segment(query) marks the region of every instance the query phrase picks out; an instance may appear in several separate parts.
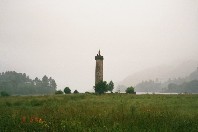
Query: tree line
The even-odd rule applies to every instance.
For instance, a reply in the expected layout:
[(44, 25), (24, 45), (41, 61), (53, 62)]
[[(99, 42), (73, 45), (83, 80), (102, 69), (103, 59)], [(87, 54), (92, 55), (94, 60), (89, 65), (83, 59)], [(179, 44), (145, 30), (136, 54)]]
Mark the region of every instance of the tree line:
[[(8, 71), (0, 73), (0, 90), (1, 96), (18, 95), (36, 95), (55, 94), (61, 94), (66, 93), (64, 94), (69, 94), (71, 93), (71, 89), (69, 87), (65, 87), (63, 91), (61, 90), (55, 90), (57, 89), (57, 85), (55, 80), (51, 77), (47, 77), (45, 74), (40, 80), (37, 76), (35, 79), (30, 79), (29, 76), (26, 75), (26, 73), (18, 73), (14, 71)], [(101, 94), (105, 93), (109, 91), (109, 92), (113, 93), (114, 85), (113, 81), (110, 81), (108, 84), (106, 81), (102, 81), (95, 85), (94, 87), (95, 93), (97, 94)], [(133, 87), (129, 87), (128, 89), (127, 87), (126, 93), (135, 93)], [(79, 93), (76, 89), (73, 93), (75, 94)]]
[(0, 91), (1, 93), (5, 93), (5, 92), (9, 94), (10, 95), (31, 95), (48, 94), (54, 94), (56, 90), (57, 86), (56, 81), (51, 77), (47, 77), (45, 74), (40, 80), (37, 76), (35, 79), (31, 79), (24, 73), (18, 73), (14, 71), (8, 71), (0, 73)]
[(174, 93), (172, 92), (181, 93), (187, 92), (190, 93), (198, 93), (198, 87), (197, 83), (198, 79), (198, 69), (197, 69), (188, 76), (183, 78), (179, 77), (180, 78), (168, 79), (168, 80), (164, 82), (160, 82), (157, 78), (156, 80), (143, 81), (140, 83), (136, 85), (135, 90), (139, 92), (167, 92)]
[(184, 93), (198, 93), (198, 80), (192, 80), (194, 81), (186, 82), (185, 82), (181, 84), (170, 83), (168, 86), (168, 90), (167, 88), (166, 92)]

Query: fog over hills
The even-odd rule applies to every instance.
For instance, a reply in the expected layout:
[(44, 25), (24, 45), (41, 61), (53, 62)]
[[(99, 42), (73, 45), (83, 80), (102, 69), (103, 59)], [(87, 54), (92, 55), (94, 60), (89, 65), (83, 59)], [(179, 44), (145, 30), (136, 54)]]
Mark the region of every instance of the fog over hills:
[(57, 89), (63, 89), (69, 86), (73, 92), (76, 88), (80, 93), (92, 90), (95, 83), (95, 57), (100, 49), (101, 53), (104, 57), (104, 81), (122, 82), (119, 84), (134, 85), (143, 80), (159, 78), (160, 80), (164, 80), (175, 77), (185, 76), (193, 71), (197, 67), (198, 63), (179, 61), (177, 60), (197, 60), (198, 56), (198, 0), (165, 0), (161, 1), (157, 0), (99, 0), (69, 0), (9, 0), (0, 0), (0, 72), (11, 71), (15, 71), (19, 73), (26, 73), (32, 80), (36, 77), (41, 78), (46, 75), (55, 79), (57, 83)]
[(198, 65), (198, 61), (194, 60), (187, 60), (189, 61), (178, 62), (174, 62), (170, 64), (155, 66), (157, 67), (153, 67), (137, 72), (132, 74), (127, 77), (122, 81), (119, 84), (119, 85), (132, 86), (130, 85), (134, 86), (138, 83), (142, 82), (143, 81), (150, 80), (154, 80), (158, 79), (159, 81), (163, 82), (169, 79), (169, 78), (173, 79), (174, 78), (184, 77), (188, 76), (191, 72), (195, 71)]

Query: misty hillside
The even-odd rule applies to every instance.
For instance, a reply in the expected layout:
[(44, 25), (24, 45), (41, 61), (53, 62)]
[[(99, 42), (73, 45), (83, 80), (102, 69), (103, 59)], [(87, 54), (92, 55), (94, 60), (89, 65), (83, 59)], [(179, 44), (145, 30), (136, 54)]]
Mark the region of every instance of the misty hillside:
[(157, 67), (150, 68), (130, 75), (124, 79), (124, 80), (119, 83), (121, 85), (130, 86), (134, 86), (143, 81), (150, 80), (154, 80), (158, 79), (161, 82), (167, 81), (170, 78), (177, 78), (182, 77), (182, 78), (187, 76), (191, 73), (196, 69), (198, 65), (198, 61), (191, 60), (180, 63), (174, 62), (173, 64), (161, 65)]

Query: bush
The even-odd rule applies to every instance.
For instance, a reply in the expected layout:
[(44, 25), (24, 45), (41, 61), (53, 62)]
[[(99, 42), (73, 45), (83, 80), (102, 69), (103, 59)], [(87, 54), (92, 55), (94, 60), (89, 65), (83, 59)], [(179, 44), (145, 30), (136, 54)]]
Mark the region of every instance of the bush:
[(76, 90), (75, 89), (74, 94), (80, 93)]
[(133, 94), (135, 94), (134, 89), (132, 86), (130, 88), (129, 86), (126, 90), (126, 93)]
[(54, 93), (56, 94), (63, 94), (63, 91), (59, 90)]

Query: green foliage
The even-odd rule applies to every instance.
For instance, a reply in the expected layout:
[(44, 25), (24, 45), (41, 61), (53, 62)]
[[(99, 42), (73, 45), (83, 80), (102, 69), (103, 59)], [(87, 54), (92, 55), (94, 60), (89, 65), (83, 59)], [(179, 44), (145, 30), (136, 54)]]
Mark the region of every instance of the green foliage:
[(42, 79), (42, 86), (44, 87), (48, 87), (49, 85), (49, 80), (47, 76), (45, 74), (44, 77)]
[(114, 90), (114, 85), (113, 81), (110, 81), (108, 85), (108, 92), (109, 90), (112, 94), (113, 88)]
[(74, 94), (80, 93), (76, 90), (75, 89)]
[(7, 71), (7, 72), (0, 74), (0, 92), (3, 91), (4, 91), (10, 94), (11, 95), (30, 95), (47, 94), (54, 94), (56, 89), (56, 84), (55, 80), (50, 77), (48, 80), (48, 77), (45, 75), (42, 79), (42, 81), (38, 78), (37, 77), (33, 80), (28, 77), (25, 73), (18, 73), (14, 71)]
[(7, 92), (3, 91), (1, 93), (2, 98), (3, 97), (9, 96), (9, 94)]
[(108, 85), (106, 81), (101, 81), (97, 83), (94, 89), (95, 89), (95, 93), (102, 94), (103, 94), (108, 91)]
[(65, 87), (64, 92), (66, 94), (70, 94), (71, 92), (70, 88), (69, 87)]
[(135, 92), (133, 87), (131, 87), (133, 86), (129, 87), (126, 89), (126, 93), (134, 94)]
[(50, 77), (49, 81), (50, 87), (51, 87), (55, 89), (57, 88), (57, 84), (56, 84), (55, 80)]
[(54, 93), (57, 94), (63, 94), (63, 91), (62, 90), (58, 90)]
[(100, 96), (96, 96), (91, 94), (71, 94), (73, 95), (47, 96), (37, 96), (29, 97), (25, 96), (17, 97), (0, 98), (0, 131), (4, 132), (5, 131), (60, 131), (91, 131), (126, 132), (134, 131), (157, 132), (193, 132), (198, 130), (198, 114), (197, 107), (198, 100), (197, 102), (198, 95), (137, 95), (139, 96), (128, 94), (105, 94)]

